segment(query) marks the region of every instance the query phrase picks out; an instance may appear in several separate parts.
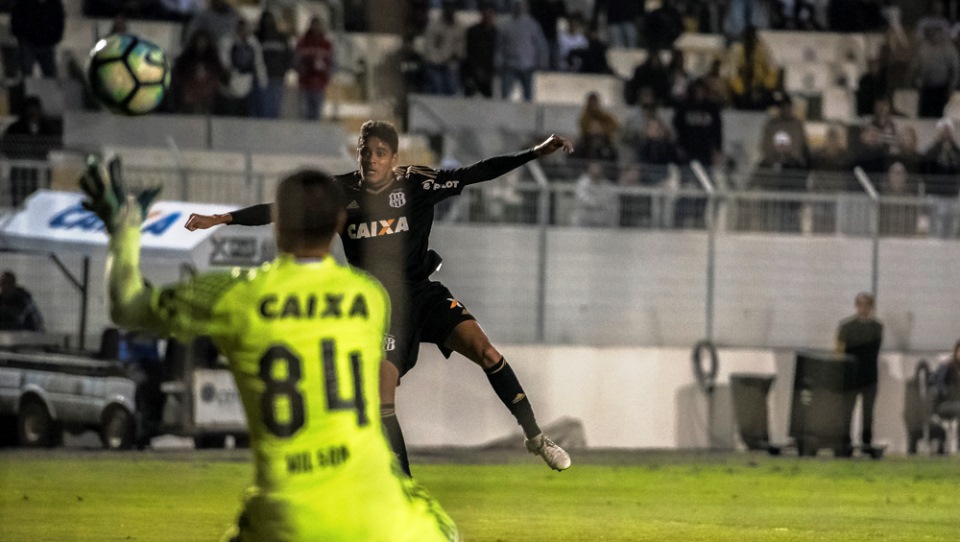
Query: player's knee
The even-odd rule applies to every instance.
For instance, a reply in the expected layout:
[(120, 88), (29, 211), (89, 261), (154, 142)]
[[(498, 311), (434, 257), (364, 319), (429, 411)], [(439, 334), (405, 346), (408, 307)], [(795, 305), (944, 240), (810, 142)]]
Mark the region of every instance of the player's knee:
[(498, 350), (489, 343), (485, 343), (487, 344), (482, 346), (478, 349), (478, 357), (483, 368), (490, 368), (496, 366), (500, 361), (503, 356), (499, 352)]

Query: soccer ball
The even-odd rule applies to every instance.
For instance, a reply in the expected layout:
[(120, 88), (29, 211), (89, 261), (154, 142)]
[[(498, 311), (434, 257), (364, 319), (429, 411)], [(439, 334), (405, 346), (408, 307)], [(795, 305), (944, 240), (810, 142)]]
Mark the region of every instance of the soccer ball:
[(90, 90), (97, 100), (113, 112), (128, 115), (142, 115), (151, 112), (161, 103), (170, 83), (170, 68), (167, 56), (162, 48), (152, 42), (131, 34), (114, 34), (98, 41), (92, 49), (89, 55), (86, 72)]

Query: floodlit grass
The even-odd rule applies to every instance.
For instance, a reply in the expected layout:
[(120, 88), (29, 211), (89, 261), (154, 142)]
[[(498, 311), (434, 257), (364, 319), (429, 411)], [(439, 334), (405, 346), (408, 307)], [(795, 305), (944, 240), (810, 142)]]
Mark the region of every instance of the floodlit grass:
[[(882, 461), (780, 458), (757, 455), (694, 455), (658, 453), (638, 456), (626, 462), (606, 460), (592, 453), (568, 471), (555, 474), (528, 456), (521, 461), (477, 465), (421, 464), (413, 466), (418, 479), (433, 492), (460, 526), (467, 541), (673, 541), (951, 541), (960, 540), (960, 458), (887, 458)], [(0, 539), (6, 542), (44, 540), (91, 541), (215, 541), (236, 516), (240, 492), (252, 476), (246, 454), (83, 453), (7, 451), (0, 454)]]

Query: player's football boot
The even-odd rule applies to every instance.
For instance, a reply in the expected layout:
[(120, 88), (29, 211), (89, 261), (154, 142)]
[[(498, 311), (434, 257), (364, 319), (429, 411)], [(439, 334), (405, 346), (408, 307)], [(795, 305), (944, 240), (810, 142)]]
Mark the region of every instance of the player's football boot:
[(548, 466), (555, 470), (560, 471), (564, 470), (570, 467), (571, 461), (569, 454), (542, 433), (532, 438), (524, 440), (526, 448), (531, 454), (538, 455), (545, 461)]

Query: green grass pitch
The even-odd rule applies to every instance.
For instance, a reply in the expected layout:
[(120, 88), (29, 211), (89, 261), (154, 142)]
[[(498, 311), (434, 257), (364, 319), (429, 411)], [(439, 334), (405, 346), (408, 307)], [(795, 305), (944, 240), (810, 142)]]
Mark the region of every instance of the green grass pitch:
[[(960, 541), (960, 459), (927, 457), (839, 460), (828, 457), (805, 459), (748, 454), (620, 453), (611, 454), (574, 453), (575, 465), (564, 473), (555, 473), (524, 454), (472, 464), (457, 464), (435, 459), (414, 465), (415, 475), (439, 500), (458, 523), (466, 541), (905, 541)], [(8, 450), (0, 453), (0, 540), (7, 542), (47, 540), (68, 541), (215, 541), (236, 516), (241, 489), (252, 479), (248, 452), (165, 452), (123, 453)]]

